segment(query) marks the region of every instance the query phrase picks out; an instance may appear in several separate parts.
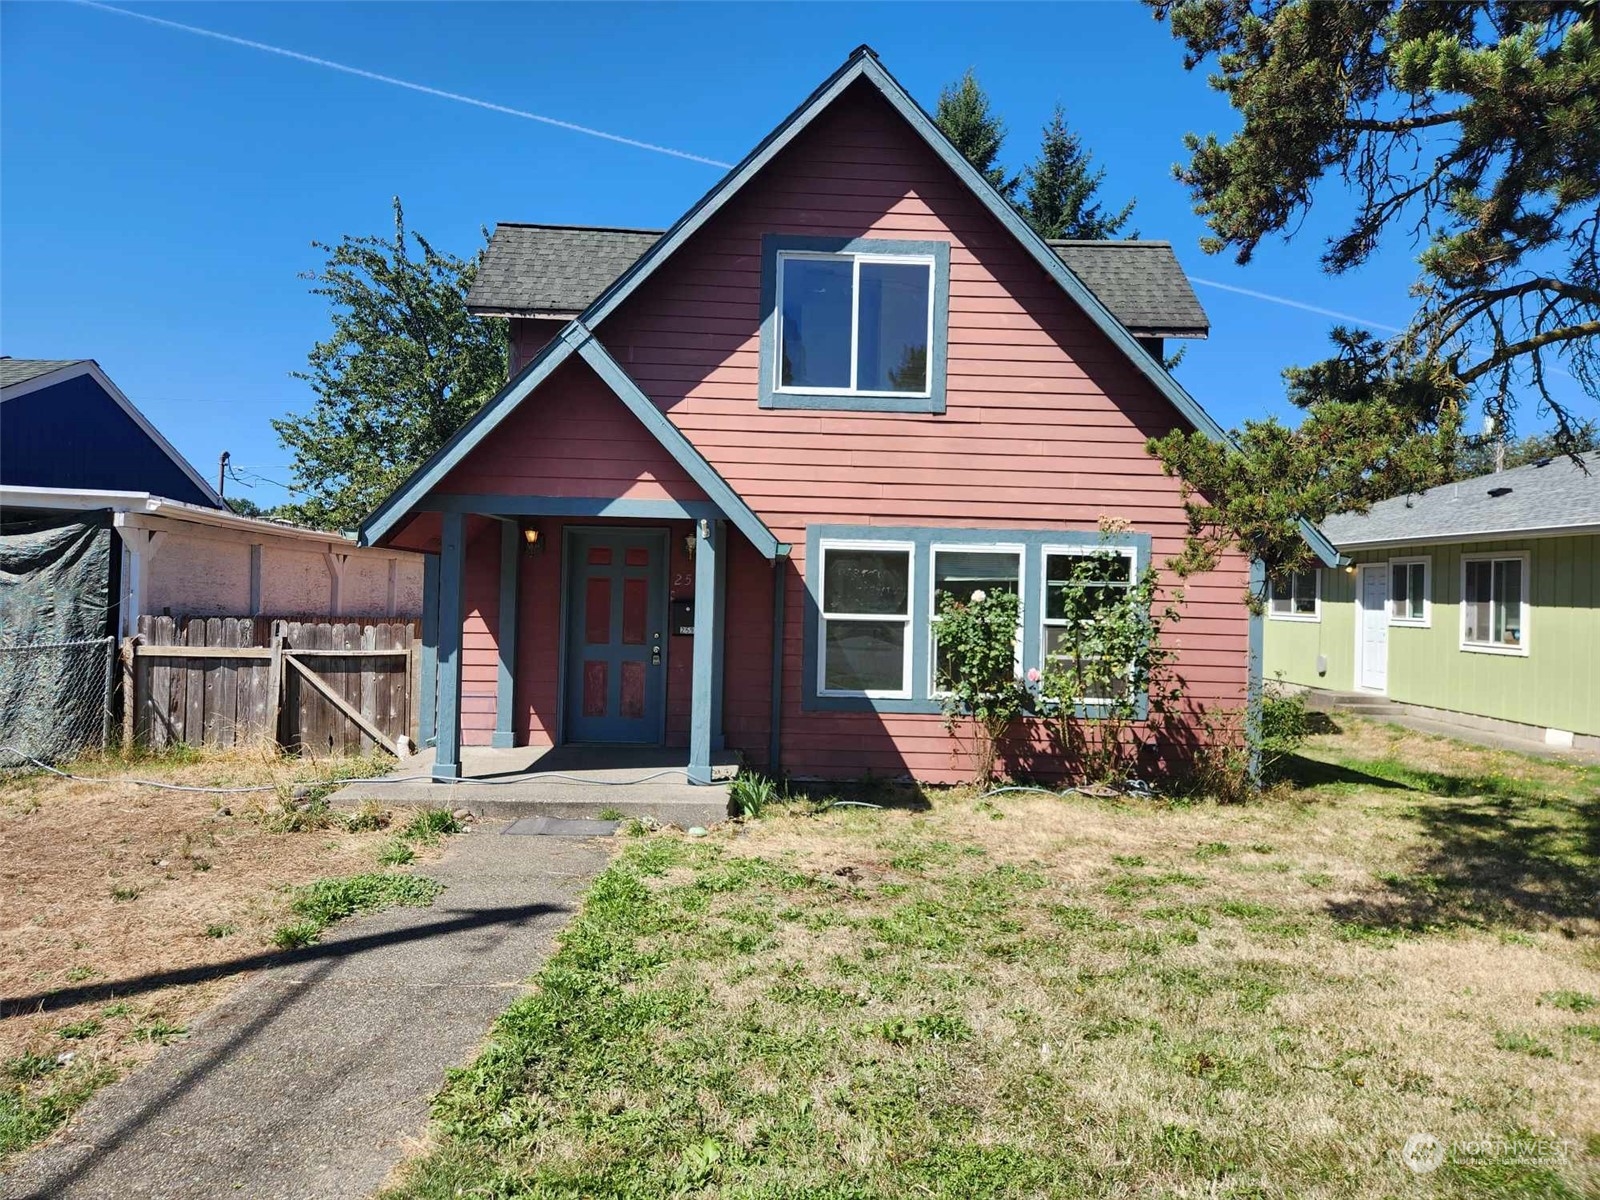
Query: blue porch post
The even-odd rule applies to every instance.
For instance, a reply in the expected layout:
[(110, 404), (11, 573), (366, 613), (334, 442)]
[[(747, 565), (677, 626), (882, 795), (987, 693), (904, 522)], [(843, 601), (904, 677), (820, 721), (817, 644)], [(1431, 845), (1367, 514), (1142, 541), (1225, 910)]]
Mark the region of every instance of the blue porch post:
[(464, 612), (465, 515), (460, 513), (445, 513), (442, 517), (442, 542), (439, 560), (438, 643), (437, 688), (438, 692), (437, 747), (432, 773), (434, 781), (451, 782), (459, 780), (461, 763), (461, 664)]
[(513, 710), (518, 618), (520, 561), (519, 553), (520, 529), (514, 521), (501, 521), (498, 641), (498, 667), (496, 713), (496, 723), (491, 743), (494, 747), (505, 748), (514, 746)]
[(695, 567), (693, 667), (688, 778), (692, 784), (712, 783), (711, 754), (722, 747), (721, 704), (722, 650), (722, 604), (724, 521), (720, 519), (702, 519), (697, 525)]
[(427, 553), (424, 557), (423, 582), (423, 607), (421, 625), (422, 649), (419, 674), (418, 725), (418, 750), (425, 748), (434, 743), (436, 735), (437, 709), (437, 645), (439, 586), (439, 555)]

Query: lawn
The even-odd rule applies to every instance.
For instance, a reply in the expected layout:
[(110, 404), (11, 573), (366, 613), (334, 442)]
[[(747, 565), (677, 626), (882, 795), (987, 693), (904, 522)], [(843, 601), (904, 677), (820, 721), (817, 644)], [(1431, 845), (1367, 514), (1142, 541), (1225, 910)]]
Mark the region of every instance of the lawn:
[(431, 881), (391, 870), (433, 854), (450, 814), (424, 815), (370, 808), (343, 819), (305, 789), (319, 782), (392, 769), (392, 760), (301, 761), (262, 750), (159, 758), (102, 757), (68, 765), (74, 774), (210, 787), (272, 787), (266, 792), (226, 795), (74, 781), (34, 772), (0, 779), (0, 1162), (55, 1130), (98, 1089), (184, 1034), (188, 1023), (278, 951), (312, 942), (330, 921), (388, 903), (427, 903)]
[[(1299, 783), (1247, 807), (907, 790), (886, 810), (794, 804), (696, 839), (667, 830), (628, 838), (527, 997), (503, 1014), (480, 1058), (446, 1083), (427, 1150), (400, 1172), (391, 1197), (613, 1196), (856, 1197), (1182, 1197), (1595, 1196), (1600, 1174), (1600, 775), (1353, 721), (1315, 740), (1292, 766)], [(1415, 1173), (1401, 1155), (1412, 1133), (1432, 1134), (1445, 1153), (1436, 1170)]]

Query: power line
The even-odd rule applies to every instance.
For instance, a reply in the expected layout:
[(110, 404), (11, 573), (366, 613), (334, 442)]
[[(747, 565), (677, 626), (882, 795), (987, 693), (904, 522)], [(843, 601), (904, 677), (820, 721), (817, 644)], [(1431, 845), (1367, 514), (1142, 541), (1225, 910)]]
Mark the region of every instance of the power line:
[(1192, 283), (1214, 288), (1281, 305), (1365, 326), (1370, 328), (1392, 333), (1402, 333), (1403, 328), (1362, 317), (1312, 305), (1285, 297), (1198, 277), (1188, 276)]
[(101, 3), (97, 0), (74, 0), (84, 6), (176, 30), (221, 41), (424, 94), (543, 124), (630, 147), (723, 169), (731, 168), (731, 163), (550, 117), (409, 81), (276, 46)]

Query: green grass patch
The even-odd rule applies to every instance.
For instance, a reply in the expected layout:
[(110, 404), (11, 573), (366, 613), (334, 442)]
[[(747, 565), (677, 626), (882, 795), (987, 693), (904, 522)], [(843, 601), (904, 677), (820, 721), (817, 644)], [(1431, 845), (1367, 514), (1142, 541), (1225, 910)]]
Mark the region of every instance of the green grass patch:
[(87, 1063), (57, 1066), (55, 1060), (25, 1055), (6, 1060), (3, 1079), (0, 1083), (0, 1162), (50, 1135), (87, 1101), (98, 1088), (111, 1081), (115, 1074), (111, 1069)]
[(273, 943), (281, 949), (294, 949), (313, 944), (328, 926), (339, 920), (358, 914), (398, 905), (427, 906), (443, 891), (443, 885), (427, 877), (402, 874), (370, 873), (350, 877), (321, 880), (295, 890), (289, 908), (300, 920), (280, 926), (273, 935)]

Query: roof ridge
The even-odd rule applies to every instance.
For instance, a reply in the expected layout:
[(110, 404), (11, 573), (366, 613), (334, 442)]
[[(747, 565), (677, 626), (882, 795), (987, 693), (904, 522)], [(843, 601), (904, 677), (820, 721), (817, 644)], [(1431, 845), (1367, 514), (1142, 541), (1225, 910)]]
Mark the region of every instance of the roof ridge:
[(586, 232), (629, 233), (654, 235), (658, 237), (666, 231), (661, 229), (556, 223), (513, 221), (496, 221), (496, 228), (506, 227), (576, 231)]
[(1088, 239), (1046, 238), (1047, 244), (1053, 247), (1058, 246), (1117, 246), (1162, 247), (1171, 248), (1173, 244), (1169, 239)]

